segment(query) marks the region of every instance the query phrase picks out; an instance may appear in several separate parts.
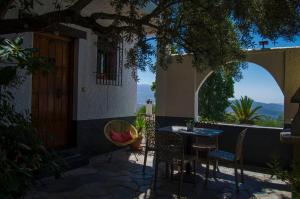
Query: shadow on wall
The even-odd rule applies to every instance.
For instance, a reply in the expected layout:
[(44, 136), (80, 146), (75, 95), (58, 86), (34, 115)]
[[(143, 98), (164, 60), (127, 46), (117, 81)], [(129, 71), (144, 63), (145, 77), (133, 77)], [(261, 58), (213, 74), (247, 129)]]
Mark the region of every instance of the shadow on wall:
[[(248, 131), (245, 139), (243, 152), (244, 154), (244, 160), (245, 164), (251, 166), (268, 167), (266, 164), (271, 162), (273, 157), (276, 156), (280, 158), (281, 163), (283, 167), (287, 168), (291, 165), (292, 159), (292, 146), (280, 142), (280, 133), (284, 130), (281, 128), (275, 128), (254, 126), (244, 125), (220, 124), (198, 124), (198, 127), (211, 128), (223, 130), (224, 132), (219, 138), (219, 149), (231, 152), (234, 152), (238, 135), (243, 129), (248, 128)], [(192, 118), (167, 117), (163, 117), (157, 116), (156, 120), (159, 126), (160, 127), (174, 125), (185, 125), (185, 121)]]

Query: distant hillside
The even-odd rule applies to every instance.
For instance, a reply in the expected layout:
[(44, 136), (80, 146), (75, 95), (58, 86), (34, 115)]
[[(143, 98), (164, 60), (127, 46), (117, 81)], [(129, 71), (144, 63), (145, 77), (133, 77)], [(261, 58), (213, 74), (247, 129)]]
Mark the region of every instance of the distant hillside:
[(154, 94), (151, 90), (151, 85), (145, 84), (138, 84), (137, 87), (137, 105), (139, 108), (142, 104), (143, 106), (147, 100), (150, 99), (154, 102), (155, 102), (155, 99)]
[[(262, 108), (257, 111), (260, 114), (264, 115), (269, 116), (275, 119), (279, 117), (278, 116), (282, 115), (284, 110), (284, 106), (282, 104), (268, 103), (256, 102), (256, 100), (253, 104), (253, 107), (260, 106), (262, 106)], [(232, 110), (229, 106), (226, 111), (228, 112), (232, 112)]]
[[(283, 114), (284, 108), (282, 104), (269, 103), (255, 102), (254, 103), (254, 107), (258, 106), (262, 106), (262, 108), (258, 110), (258, 113), (261, 114), (268, 116), (269, 116), (275, 119), (278, 118), (279, 115)], [(155, 101), (154, 93), (151, 90), (151, 85), (145, 84), (138, 84), (137, 87), (137, 108), (138, 108), (145, 104), (146, 100), (151, 99), (154, 103)], [(232, 112), (232, 110), (229, 106), (226, 111), (228, 112)]]

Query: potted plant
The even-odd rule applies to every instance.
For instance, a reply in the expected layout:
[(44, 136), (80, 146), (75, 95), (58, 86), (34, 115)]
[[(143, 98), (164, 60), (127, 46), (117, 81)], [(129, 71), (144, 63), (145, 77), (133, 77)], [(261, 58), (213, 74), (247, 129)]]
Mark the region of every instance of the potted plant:
[(136, 141), (131, 144), (131, 149), (134, 150), (141, 150), (141, 144), (143, 139), (143, 135), (145, 131), (146, 124), (145, 119), (143, 116), (138, 115), (136, 118), (135, 122), (135, 126), (137, 130), (138, 134), (138, 139), (137, 137)]
[(187, 131), (193, 131), (195, 124), (194, 120), (188, 120), (186, 121)]

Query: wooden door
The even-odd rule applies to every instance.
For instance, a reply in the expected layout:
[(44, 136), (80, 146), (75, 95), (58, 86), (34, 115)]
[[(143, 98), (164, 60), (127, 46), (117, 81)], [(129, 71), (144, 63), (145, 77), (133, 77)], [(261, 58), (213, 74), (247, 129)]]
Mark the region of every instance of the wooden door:
[(34, 33), (34, 47), (39, 49), (38, 56), (49, 58), (53, 63), (53, 67), (50, 72), (46, 73), (44, 72), (40, 72), (33, 74), (32, 81), (32, 114), (33, 122), (41, 136), (45, 145), (49, 148), (66, 148), (73, 144), (75, 136), (72, 132), (72, 106), (73, 74), (73, 55), (74, 51), (73, 42), (71, 39), (64, 37), (38, 33)]

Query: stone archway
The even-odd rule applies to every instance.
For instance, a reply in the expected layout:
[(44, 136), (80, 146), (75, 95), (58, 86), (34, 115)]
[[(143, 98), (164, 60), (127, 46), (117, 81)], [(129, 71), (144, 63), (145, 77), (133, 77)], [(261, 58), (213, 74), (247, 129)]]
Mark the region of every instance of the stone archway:
[(194, 120), (197, 121), (198, 121), (199, 117), (198, 118), (199, 112), (198, 113), (199, 107), (199, 103), (198, 105), (199, 101), (198, 96), (199, 96), (199, 92), (202, 86), (205, 82), (213, 73), (213, 71), (207, 71), (207, 73), (203, 75), (205, 75), (205, 76), (200, 83), (200, 77), (199, 79), (199, 83), (198, 87), (195, 92), (194, 108), (195, 112), (194, 110)]
[[(165, 71), (158, 67), (157, 76), (157, 97), (156, 101), (157, 107), (157, 116), (176, 117), (195, 118), (198, 113), (198, 98), (197, 98), (200, 86), (212, 72), (209, 70), (200, 72), (192, 66), (192, 55), (185, 55), (182, 63), (176, 63), (176, 56), (173, 56), (173, 61), (169, 68)], [(300, 47), (295, 47), (293, 48), (279, 48), (255, 50), (247, 50), (246, 54), (247, 56), (245, 61), (256, 63), (268, 71), (272, 75), (284, 94), (284, 119), (286, 124), (288, 124), (294, 116), (297, 111), (297, 105), (290, 103), (291, 98), (300, 86)]]
[(247, 56), (246, 61), (255, 63), (259, 65), (269, 72), (273, 77), (277, 83), (281, 90), (284, 96), (284, 120), (286, 124), (289, 124), (294, 117), (297, 111), (298, 105), (290, 102), (292, 97), (300, 86), (300, 47), (294, 47), (292, 48), (277, 48), (257, 50), (247, 50)]
[[(199, 85), (198, 88), (195, 93), (195, 117), (194, 117), (197, 122), (198, 120), (196, 119), (198, 119), (200, 114), (199, 109), (199, 96), (201, 92), (201, 89), (203, 85), (210, 77), (214, 72), (215, 71), (210, 71), (202, 81)], [(283, 93), (282, 89), (276, 80), (273, 74), (268, 70), (264, 67), (256, 63), (248, 61), (246, 61), (243, 63), (252, 64), (254, 65), (250, 67), (253, 68), (251, 67), (258, 68), (262, 68), (260, 69), (264, 71), (264, 73), (267, 73), (269, 77), (271, 77), (273, 79), (272, 84), (276, 84), (278, 87), (280, 91), (279, 91), (283, 98)], [(257, 89), (260, 89), (258, 86)], [(259, 80), (258, 83), (260, 82)], [(247, 93), (246, 95), (248, 95)]]

